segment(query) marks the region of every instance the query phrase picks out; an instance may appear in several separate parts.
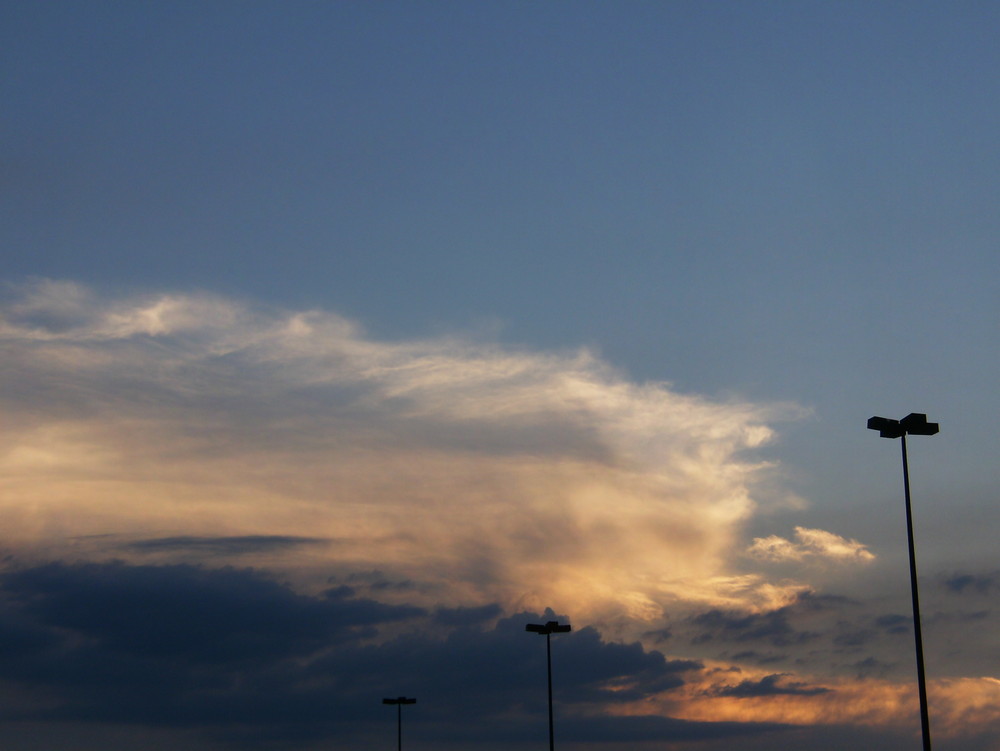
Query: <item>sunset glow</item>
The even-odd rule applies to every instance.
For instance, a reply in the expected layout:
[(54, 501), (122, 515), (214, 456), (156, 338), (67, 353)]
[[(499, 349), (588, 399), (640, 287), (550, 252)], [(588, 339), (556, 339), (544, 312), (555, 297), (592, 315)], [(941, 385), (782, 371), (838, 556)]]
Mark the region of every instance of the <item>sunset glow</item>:
[(143, 3), (51, 0), (0, 7), (0, 249), (0, 751), (371, 751), (403, 745), (414, 751), (603, 751), (912, 751), (928, 715), (935, 751), (1000, 751), (1000, 635), (996, 437), (991, 417), (1000, 412), (998, 85), (1000, 5), (714, 1), (710, 2), (280, 3), (275, 0)]

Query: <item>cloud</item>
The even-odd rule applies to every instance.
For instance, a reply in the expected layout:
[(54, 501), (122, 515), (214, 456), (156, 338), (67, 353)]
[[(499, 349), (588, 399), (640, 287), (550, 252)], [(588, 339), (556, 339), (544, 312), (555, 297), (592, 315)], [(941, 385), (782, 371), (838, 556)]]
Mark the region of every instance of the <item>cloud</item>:
[(744, 665), (781, 664), (799, 671), (813, 658), (822, 658), (823, 663), (830, 654), (838, 654), (846, 648), (859, 646), (880, 635), (880, 630), (872, 629), (868, 606), (841, 596), (817, 594), (803, 590), (795, 599), (780, 607), (767, 610), (726, 609), (714, 608), (690, 615), (675, 625), (676, 634), (695, 647), (699, 654)]
[(747, 552), (751, 556), (759, 559), (778, 562), (793, 561), (802, 561), (808, 559), (822, 559), (843, 562), (869, 563), (875, 560), (875, 555), (870, 552), (865, 545), (855, 540), (850, 540), (827, 531), (796, 526), (795, 533), (798, 543), (775, 535), (755, 539)]
[(621, 716), (612, 723), (602, 719), (590, 718), (575, 720), (561, 736), (578, 743), (590, 743), (615, 741), (619, 743), (666, 742), (701, 742), (714, 739), (729, 739), (730, 744), (738, 738), (740, 743), (755, 736), (776, 731), (787, 731), (788, 727), (779, 723), (757, 722), (701, 722), (649, 715)]
[[(913, 680), (899, 683), (872, 677), (861, 680), (846, 677), (817, 680), (800, 674), (797, 680), (786, 680), (789, 676), (754, 670), (741, 682), (733, 685), (728, 672), (708, 669), (695, 676), (663, 704), (670, 706), (675, 717), (694, 720), (775, 722), (782, 724), (833, 728), (839, 725), (863, 726), (913, 733), (918, 701)], [(950, 739), (974, 737), (986, 731), (993, 733), (1000, 727), (1000, 713), (995, 702), (1000, 695), (1000, 680), (983, 677), (958, 679), (931, 679), (927, 690), (932, 699), (934, 728), (937, 737)], [(873, 659), (864, 664), (868, 671), (878, 666)]]
[(909, 633), (912, 620), (912, 616), (896, 614), (887, 614), (876, 618), (876, 625), (885, 630), (887, 633), (894, 634)]
[(127, 542), (123, 548), (142, 553), (174, 553), (231, 556), (274, 550), (285, 550), (304, 546), (321, 545), (328, 542), (322, 539), (285, 535), (248, 535), (244, 536), (212, 537), (183, 536), (155, 538)]
[[(759, 457), (776, 421), (796, 416), (796, 409), (680, 394), (664, 383), (634, 383), (590, 352), (538, 352), (460, 337), (381, 342), (332, 312), (279, 310), (206, 294), (109, 297), (70, 283), (40, 282), (8, 290), (0, 305), (0, 413), (0, 504), (7, 557), (0, 621), (5, 685), (23, 688), (15, 705), (21, 722), (133, 722), (168, 730), (214, 726), (228, 743), (261, 744), (270, 737), (366, 746), (386, 715), (374, 697), (421, 693), (413, 721), (443, 742), (544, 737), (544, 691), (531, 702), (524, 686), (537, 685), (545, 651), (522, 627), (549, 607), (572, 616), (574, 632), (552, 641), (563, 716), (600, 738), (673, 739), (747, 738), (813, 717), (862, 721), (864, 702), (844, 684), (778, 673), (843, 657), (853, 677), (902, 625), (855, 602), (814, 593), (808, 583), (747, 570), (757, 562), (870, 563), (864, 544), (801, 526), (792, 540), (762, 536), (746, 558), (743, 529), (770, 492), (784, 499), (773, 466)], [(714, 659), (767, 665), (768, 670), (715, 679), (701, 666), (708, 653)], [(830, 684), (841, 712), (824, 712), (809, 691)], [(950, 591), (979, 591), (957, 574)]]
[(759, 664), (764, 664), (780, 662), (788, 659), (788, 655), (780, 653), (762, 653), (755, 650), (745, 650), (731, 655), (731, 659), (737, 662), (742, 663), (749, 661)]
[[(442, 743), (528, 741), (544, 735), (544, 693), (538, 683), (545, 652), (522, 625), (557, 612), (571, 613), (575, 630), (553, 640), (561, 715), (574, 721), (566, 737), (669, 740), (755, 737), (807, 721), (878, 724), (876, 706), (901, 727), (909, 705), (906, 686), (886, 679), (891, 662), (871, 662), (874, 640), (896, 641), (903, 622), (855, 601), (813, 593), (808, 583), (747, 570), (757, 562), (867, 563), (874, 559), (863, 544), (820, 530), (797, 526), (795, 538), (759, 537), (746, 558), (743, 530), (768, 492), (786, 497), (759, 451), (772, 437), (771, 423), (797, 415), (794, 409), (678, 394), (665, 383), (634, 383), (589, 352), (538, 352), (453, 336), (394, 342), (373, 339), (354, 323), (327, 311), (282, 311), (206, 294), (108, 298), (78, 285), (45, 281), (8, 290), (0, 305), (0, 413), (0, 509), (5, 521), (6, 569), (0, 606), (1, 677), (18, 699), (10, 705), (21, 723), (134, 723), (170, 732), (212, 727), (226, 743), (255, 746), (278, 739), (366, 746), (386, 718), (378, 697), (420, 693), (413, 722)], [(851, 674), (879, 674), (868, 687), (775, 672), (839, 660)], [(953, 593), (988, 591), (992, 583), (958, 574), (945, 585)], [(769, 669), (715, 674), (700, 658), (709, 651), (727, 670), (748, 660)], [(995, 722), (987, 706), (976, 704), (977, 728)], [(955, 697), (988, 681), (948, 687)], [(677, 651), (670, 656), (647, 647), (654, 641)]]
[(460, 607), (456, 608), (442, 607), (437, 609), (434, 613), (434, 619), (436, 623), (446, 626), (469, 626), (482, 624), (489, 621), (494, 621), (502, 615), (502, 610), (496, 603), (470, 608)]
[(349, 587), (333, 588), (314, 598), (299, 594), (252, 571), (231, 569), (212, 570), (186, 565), (156, 566), (128, 566), (121, 562), (72, 565), (58, 562), (6, 572), (2, 577), (4, 592), (20, 604), (20, 612), (40, 620), (49, 628), (76, 631), (114, 651), (198, 662), (244, 662), (308, 652), (330, 642), (356, 640), (371, 635), (377, 625), (422, 615), (424, 611), (411, 606), (394, 606), (357, 598)]
[[(8, 570), (0, 578), (1, 679), (46, 700), (35, 706), (8, 707), (8, 716), (19, 721), (141, 723), (160, 728), (210, 728), (233, 744), (257, 745), (267, 738), (352, 738), (366, 746), (384, 722), (380, 696), (418, 695), (422, 736), (447, 740), (460, 736), (523, 740), (545, 731), (545, 644), (524, 629), (525, 623), (557, 617), (551, 611), (500, 617), (496, 604), (472, 613), (433, 613), (434, 630), (396, 627), (429, 617), (417, 608), (381, 605), (342, 586), (315, 596), (303, 595), (252, 570), (170, 565), (132, 565), (121, 563), (52, 563)], [(635, 644), (608, 643), (594, 628), (584, 627), (553, 640), (553, 660), (558, 678), (560, 711), (570, 724), (606, 738), (683, 738), (736, 736), (761, 730), (755, 723), (675, 722), (663, 717), (642, 721), (608, 712), (608, 705), (639, 701), (677, 689), (702, 669), (697, 661), (673, 660)]]
[(1000, 574), (993, 572), (989, 573), (956, 573), (948, 577), (944, 583), (945, 588), (952, 593), (961, 594), (969, 593), (983, 595), (991, 592), (1000, 587)]
[(883, 677), (892, 666), (881, 661), (871, 656), (869, 656), (857, 662), (852, 666), (857, 669), (857, 677), (860, 679), (867, 678), (872, 676)]
[(694, 643), (699, 644), (717, 639), (725, 641), (740, 642), (762, 642), (782, 647), (807, 641), (818, 636), (814, 633), (797, 630), (792, 626), (789, 615), (789, 607), (761, 613), (740, 613), (715, 609), (691, 617), (690, 621), (700, 632), (694, 637)]
[(787, 695), (812, 696), (830, 692), (829, 688), (817, 686), (809, 686), (801, 682), (789, 681), (785, 680), (789, 674), (785, 673), (777, 673), (764, 676), (758, 680), (746, 680), (734, 685), (715, 687), (712, 692), (714, 696), (745, 698), (766, 696)]
[(505, 609), (555, 607), (579, 614), (656, 621), (665, 603), (693, 600), (718, 604), (772, 596), (751, 576), (734, 589), (727, 564), (756, 505), (757, 482), (771, 467), (752, 455), (772, 438), (771, 421), (795, 416), (795, 409), (681, 395), (662, 383), (633, 383), (589, 352), (535, 352), (453, 337), (395, 342), (374, 340), (351, 321), (324, 311), (282, 311), (205, 294), (107, 298), (73, 283), (43, 281), (9, 289), (0, 307), (4, 433), (0, 440), (1, 499), (9, 543), (23, 555), (48, 556), (55, 548), (89, 560), (106, 556), (112, 541), (119, 556), (239, 556), (241, 565), (277, 566), (314, 591), (328, 579), (379, 569), (388, 581), (410, 581), (421, 605), (476, 607), (499, 601)]

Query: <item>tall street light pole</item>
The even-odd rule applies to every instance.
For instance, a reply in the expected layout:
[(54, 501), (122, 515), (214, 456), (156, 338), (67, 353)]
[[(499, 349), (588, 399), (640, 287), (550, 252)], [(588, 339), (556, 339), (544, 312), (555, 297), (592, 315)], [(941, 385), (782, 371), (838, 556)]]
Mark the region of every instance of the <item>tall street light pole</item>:
[(414, 698), (408, 698), (402, 696), (395, 698), (383, 698), (382, 703), (385, 705), (397, 705), (397, 750), (401, 751), (402, 746), (401, 715), (401, 709), (403, 704), (415, 704), (417, 700)]
[(549, 621), (544, 624), (526, 624), (525, 631), (546, 635), (547, 655), (548, 699), (549, 743), (549, 751), (554, 751), (554, 736), (551, 659), (551, 634), (571, 632), (570, 624), (561, 625), (556, 621)]
[(902, 461), (911, 589), (915, 645), (923, 747), (923, 751), (931, 751), (928, 703), (927, 698), (922, 636), (919, 611), (919, 603), (909, 481), (906, 435), (933, 435), (939, 432), (939, 424), (927, 422), (926, 414), (912, 413), (899, 420), (874, 416), (867, 421), (867, 428), (878, 431), (882, 438), (901, 438)]

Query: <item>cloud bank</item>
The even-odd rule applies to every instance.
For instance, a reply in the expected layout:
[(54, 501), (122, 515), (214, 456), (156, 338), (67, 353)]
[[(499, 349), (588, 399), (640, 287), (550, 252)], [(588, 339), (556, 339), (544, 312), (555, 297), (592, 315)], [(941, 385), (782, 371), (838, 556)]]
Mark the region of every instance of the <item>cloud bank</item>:
[[(519, 614), (497, 620), (497, 608), (430, 612), (409, 606), (388, 606), (340, 586), (310, 597), (248, 569), (213, 569), (184, 565), (132, 565), (115, 563), (52, 564), (12, 569), (0, 576), (0, 683), (19, 685), (21, 701), (7, 701), (4, 715), (7, 722), (88, 723), (93, 727), (140, 724), (172, 732), (209, 728), (217, 743), (238, 748), (270, 747), (274, 737), (293, 747), (318, 747), (331, 736), (356, 745), (375, 746), (388, 719), (378, 697), (419, 693), (418, 734), (444, 744), (487, 734), (495, 741), (522, 742), (545, 736), (544, 646), (526, 638), (524, 623), (556, 616), (552, 612)], [(761, 731), (755, 723), (710, 723), (657, 718), (643, 730), (634, 720), (605, 712), (602, 705), (635, 701), (683, 686), (687, 674), (701, 670), (700, 662), (667, 659), (636, 644), (607, 644), (593, 628), (584, 628), (560, 639), (555, 651), (562, 664), (564, 710), (593, 732), (611, 738), (635, 737), (638, 730), (653, 738), (717, 738)], [(524, 702), (531, 686), (542, 690), (536, 701)], [(405, 632), (387, 638), (383, 632), (401, 624)], [(429, 620), (437, 626), (432, 630), (414, 627)]]
[(667, 602), (694, 598), (718, 603), (754, 600), (755, 582), (727, 579), (726, 562), (755, 506), (754, 484), (770, 467), (753, 453), (773, 439), (770, 421), (787, 418), (792, 409), (678, 394), (663, 383), (633, 383), (588, 351), (553, 353), (526, 351), (452, 337), (400, 342), (374, 341), (355, 324), (327, 311), (280, 311), (207, 294), (103, 297), (77, 284), (42, 281), (8, 289), (0, 314), (4, 367), (3, 503), (11, 542), (20, 548), (59, 546), (82, 556), (113, 549), (116, 555), (241, 554), (244, 562), (278, 559), (318, 578), (380, 571), (386, 581), (411, 581), (426, 605), (438, 600), (469, 605), (499, 602), (507, 608), (552, 608), (654, 620)]
[[(890, 682), (908, 655), (908, 619), (894, 607), (813, 591), (803, 577), (822, 568), (877, 564), (866, 544), (820, 529), (797, 526), (792, 541), (774, 534), (747, 542), (743, 531), (774, 486), (775, 467), (761, 457), (777, 421), (796, 416), (795, 408), (677, 394), (667, 383), (635, 383), (588, 351), (540, 353), (457, 336), (382, 342), (333, 312), (280, 310), (203, 293), (107, 297), (73, 283), (39, 281), (9, 288), (0, 301), (0, 504), (5, 536), (0, 582), (0, 684), (13, 722), (31, 739), (48, 726), (60, 729), (50, 745), (67, 748), (79, 722), (121, 733), (129, 724), (156, 729), (162, 748), (268, 745), (372, 744), (386, 717), (372, 697), (420, 692), (423, 736), (455, 749), (489, 740), (506, 748), (537, 738), (544, 704), (523, 698), (539, 667), (525, 646), (524, 622), (566, 612), (577, 628), (560, 643), (567, 741), (607, 742), (609, 750), (663, 742), (699, 742), (702, 748), (767, 748), (805, 725), (888, 727), (904, 734), (912, 704), (909, 686)], [(967, 675), (936, 680), (939, 728), (954, 735), (994, 731), (1000, 719), (984, 696), (996, 697), (996, 679)], [(950, 615), (948, 628), (977, 628), (996, 573), (960, 572), (939, 583), (940, 591), (965, 604)], [(799, 578), (774, 578), (751, 568), (772, 564)]]

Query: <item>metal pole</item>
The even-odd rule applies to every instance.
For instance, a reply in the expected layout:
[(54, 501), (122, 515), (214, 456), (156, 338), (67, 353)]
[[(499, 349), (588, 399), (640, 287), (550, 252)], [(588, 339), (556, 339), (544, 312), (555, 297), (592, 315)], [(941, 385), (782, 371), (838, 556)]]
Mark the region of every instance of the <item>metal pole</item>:
[(912, 525), (912, 517), (909, 482), (906, 437), (905, 432), (901, 437), (903, 477), (908, 542), (910, 577), (918, 684), (920, 707), (923, 751), (931, 751), (931, 745), (928, 707), (920, 616), (914, 540)]
[(550, 751), (554, 751), (553, 699), (552, 696), (552, 680), (551, 657), (551, 634), (546, 632), (547, 648), (547, 663), (548, 685), (548, 708), (549, 730), (549, 741)]
[(398, 743), (397, 745), (398, 751), (401, 751), (402, 746), (401, 741), (402, 734), (401, 733), (401, 715), (402, 701), (397, 706), (397, 737)]

